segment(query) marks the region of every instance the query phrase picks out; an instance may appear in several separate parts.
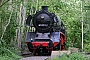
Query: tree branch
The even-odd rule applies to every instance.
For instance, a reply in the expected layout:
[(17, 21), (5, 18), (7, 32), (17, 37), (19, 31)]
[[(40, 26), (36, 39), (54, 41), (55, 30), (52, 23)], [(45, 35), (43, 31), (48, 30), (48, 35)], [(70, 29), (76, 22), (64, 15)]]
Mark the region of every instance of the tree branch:
[(10, 0), (5, 1), (7, 2), (2, 3), (2, 5), (0, 5), (0, 7), (1, 7)]

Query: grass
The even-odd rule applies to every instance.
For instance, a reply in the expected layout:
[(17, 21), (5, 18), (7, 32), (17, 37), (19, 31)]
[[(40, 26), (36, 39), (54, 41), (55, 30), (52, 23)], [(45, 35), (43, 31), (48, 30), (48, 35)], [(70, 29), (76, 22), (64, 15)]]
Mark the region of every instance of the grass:
[(0, 60), (20, 60), (21, 57), (22, 59), (22, 57), (8, 49), (3, 47), (1, 47), (0, 50)]
[(90, 57), (89, 59), (90, 55), (89, 57), (86, 57), (86, 55), (79, 53), (73, 53), (69, 55), (65, 54), (56, 58), (52, 59), (55, 60), (90, 60)]

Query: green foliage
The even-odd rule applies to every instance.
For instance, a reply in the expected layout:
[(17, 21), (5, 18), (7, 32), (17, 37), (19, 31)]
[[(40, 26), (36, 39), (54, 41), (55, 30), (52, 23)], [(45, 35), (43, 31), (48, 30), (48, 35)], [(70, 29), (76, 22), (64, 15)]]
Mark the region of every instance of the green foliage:
[[(19, 60), (22, 57), (18, 55), (18, 53), (19, 51), (17, 49), (15, 44), (16, 44), (16, 41), (14, 41), (15, 39), (16, 32), (15, 32), (17, 28), (17, 23), (16, 24), (17, 14), (16, 14), (17, 12), (16, 12), (16, 5), (18, 5), (18, 4), (14, 5), (16, 0), (12, 1), (12, 3), (8, 2), (3, 5), (2, 7), (0, 7), (0, 60)], [(9, 18), (10, 18), (11, 10), (9, 10), (10, 7), (9, 7), (10, 5), (13, 6), (13, 10), (14, 12), (13, 11), (11, 16), (10, 23), (8, 24)], [(1, 41), (2, 34), (3, 35), (3, 37)], [(3, 1), (2, 3), (6, 1)], [(7, 28), (6, 26), (8, 24)], [(6, 30), (5, 30), (5, 27), (6, 27)], [(19, 3), (19, 1), (17, 3)], [(19, 8), (17, 10), (19, 10)], [(4, 30), (6, 31), (4, 32)], [(3, 32), (5, 33), (3, 34)], [(1, 3), (1, 2), (0, 3)], [(13, 3), (13, 4), (12, 4)], [(20, 5), (20, 4), (19, 4)]]
[[(9, 60), (7, 59), (12, 60), (18, 60), (22, 57), (20, 56), (15, 53), (14, 54), (15, 51), (14, 49), (14, 52), (11, 51), (13, 50), (6, 49), (8, 48), (1, 47), (0, 50), (0, 60)], [(17, 52), (18, 52), (18, 51), (17, 50)]]
[(57, 58), (53, 59), (54, 60), (89, 60), (87, 56), (86, 58), (83, 54), (79, 53), (74, 53), (76, 54), (71, 54), (69, 55), (65, 54)]
[[(81, 49), (81, 31), (82, 33), (81, 28), (81, 1), (79, 0), (12, 0), (12, 3), (7, 2), (7, 3), (3, 5), (0, 9), (0, 39), (4, 30), (4, 28), (8, 22), (10, 16), (11, 10), (9, 10), (9, 6), (12, 5), (13, 7), (13, 12), (11, 18), (10, 24), (7, 27), (2, 40), (0, 40), (1, 43), (0, 44), (1, 44), (0, 47), (4, 47), (0, 50), (3, 51), (2, 49), (4, 48), (5, 50), (4, 52), (9, 50), (14, 52), (16, 40), (15, 42), (16, 33), (16, 29), (19, 27), (23, 27), (17, 23), (19, 23), (20, 22), (15, 20), (18, 20), (16, 19), (20, 17), (19, 16), (21, 2), (23, 6), (26, 7), (26, 16), (27, 14), (26, 18), (30, 13), (31, 15), (35, 14), (35, 12), (41, 9), (41, 6), (49, 6), (49, 11), (55, 13), (57, 15), (58, 15), (65, 25), (67, 33), (67, 43), (66, 41), (67, 48), (70, 47), (77, 47)], [(90, 47), (89, 49), (90, 45), (90, 10), (89, 5), (90, 7), (90, 1), (86, 0), (82, 0), (83, 4), (82, 10), (83, 8), (84, 24), (84, 50), (90, 52)], [(25, 39), (26, 28), (24, 28), (24, 32), (22, 33), (24, 33), (23, 38), (24, 39), (23, 42)], [(64, 57), (67, 59), (70, 59), (66, 57)], [(10, 52), (8, 53), (12, 55)], [(6, 54), (5, 57), (7, 57)], [(0, 6), (2, 3), (0, 2), (1, 3)], [(2, 56), (1, 54), (0, 56)], [(86, 6), (88, 7), (85, 7)], [(13, 42), (15, 43), (12, 43)], [(13, 48), (10, 48), (11, 47)]]
[(2, 43), (1, 45), (0, 43), (0, 60), (9, 60), (7, 59), (12, 60), (19, 60), (21, 58), (23, 58), (16, 53), (20, 52), (18, 51), (16, 47), (15, 49), (15, 46), (11, 47), (13, 46), (10, 47), (10, 46), (6, 44), (5, 40), (2, 40), (1, 44)]
[(83, 9), (84, 15), (84, 49), (86, 52), (90, 52), (90, 47), (89, 49), (90, 45), (90, 1), (88, 1), (84, 0), (83, 6), (84, 5)]
[(90, 52), (90, 43), (86, 43), (88, 44), (85, 44), (85, 48), (83, 49), (87, 52)]
[[(1, 40), (0, 49), (0, 60), (9, 60), (7, 59), (12, 60), (21, 60), (19, 59), (23, 57), (19, 56), (18, 52), (19, 54), (19, 52), (17, 48), (16, 49), (15, 45), (10, 44), (6, 44), (5, 40)], [(10, 46), (11, 45), (13, 46)]]

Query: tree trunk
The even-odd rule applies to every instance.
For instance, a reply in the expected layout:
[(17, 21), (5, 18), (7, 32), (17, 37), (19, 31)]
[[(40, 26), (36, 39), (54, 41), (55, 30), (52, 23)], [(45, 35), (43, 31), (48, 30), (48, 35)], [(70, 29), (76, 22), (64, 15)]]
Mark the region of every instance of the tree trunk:
[(19, 18), (20, 22), (19, 20), (19, 26), (17, 32), (18, 32), (17, 36), (18, 34), (18, 40), (17, 38), (18, 42), (18, 49), (21, 50), (22, 48), (22, 42), (24, 34), (24, 24), (26, 16), (26, 9), (23, 5), (22, 7), (22, 3), (20, 6), (20, 13)]

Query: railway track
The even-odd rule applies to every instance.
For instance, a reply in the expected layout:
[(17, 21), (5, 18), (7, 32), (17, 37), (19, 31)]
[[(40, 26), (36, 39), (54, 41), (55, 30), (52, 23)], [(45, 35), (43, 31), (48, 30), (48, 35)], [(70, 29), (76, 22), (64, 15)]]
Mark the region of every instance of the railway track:
[(23, 57), (23, 58), (19, 60), (48, 60), (46, 59), (50, 60), (50, 57), (52, 57), (47, 55), (41, 56), (33, 56), (33, 54), (29, 52), (26, 52), (21, 54)]
[(45, 60), (49, 59), (50, 60), (50, 56), (29, 56), (31, 57), (26, 57), (19, 60)]
[(33, 54), (29, 52), (25, 53), (22, 54), (23, 58), (19, 60), (54, 60), (52, 59), (59, 55), (61, 55), (65, 53), (70, 54), (70, 51), (52, 51), (52, 52), (51, 56), (46, 54), (43, 56), (33, 56)]
[(27, 56), (29, 57), (25, 57), (19, 60), (45, 60), (50, 59), (50, 56)]

